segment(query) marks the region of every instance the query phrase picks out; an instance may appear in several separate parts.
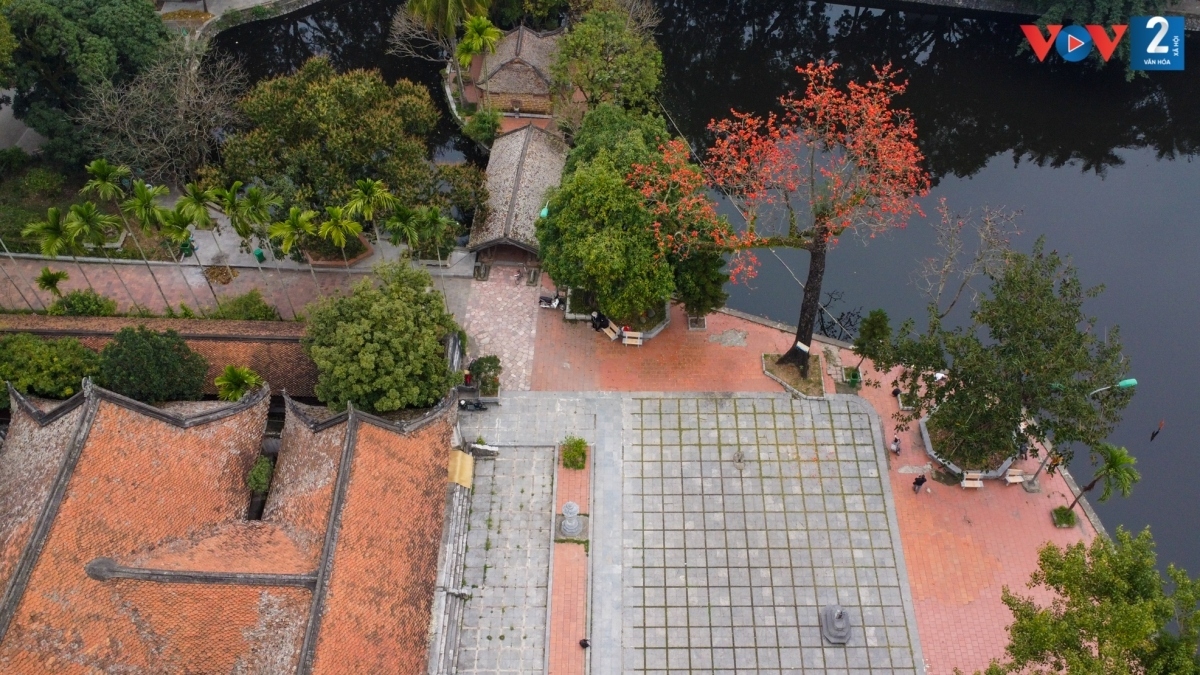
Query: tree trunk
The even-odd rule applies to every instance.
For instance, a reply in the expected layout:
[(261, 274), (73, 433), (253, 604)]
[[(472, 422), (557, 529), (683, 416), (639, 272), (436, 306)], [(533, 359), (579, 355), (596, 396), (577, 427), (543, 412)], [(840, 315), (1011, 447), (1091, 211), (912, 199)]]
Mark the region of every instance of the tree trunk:
[[(823, 228), (819, 228), (813, 241), (809, 246), (810, 258), (807, 280), (804, 290), (801, 309), (794, 342), (788, 352), (779, 359), (778, 363), (792, 363), (799, 367), (802, 377), (807, 378), (809, 373), (810, 355), (813, 333), (817, 315), (820, 310), (820, 294), (826, 265), (827, 245), (824, 236)], [(809, 351), (802, 350), (797, 343), (807, 346)]]
[(98, 246), (104, 256), (114, 274), (126, 292), (131, 301), (133, 310), (136, 311), (140, 306), (125, 282), (120, 276), (115, 266), (115, 265), (102, 244)]
[(1081, 489), (1080, 492), (1068, 508), (1068, 510), (1073, 510), (1074, 508), (1086, 493), (1092, 490), (1100, 480), (1098, 476), (1086, 486)]
[(345, 268), (347, 275), (348, 281), (351, 278), (349, 265), (347, 256), (345, 255), (344, 245), (341, 250), (343, 256)]
[(94, 288), (91, 283), (83, 267), (75, 255), (71, 255), (72, 259), (75, 262), (89, 289), (94, 292)]
[[(173, 248), (173, 243), (167, 243), (167, 249), (173, 261), (177, 266), (177, 268), (185, 285), (195, 304), (197, 311), (200, 311), (200, 303), (193, 289), (187, 279), (181, 259), (176, 257)], [(215, 293), (214, 298), (215, 301)]]
[(269, 245), (267, 246), (272, 253), (272, 257), (275, 262), (275, 268), (279, 277), (287, 301), (292, 314), (292, 319), (294, 320), (298, 317), (295, 308), (290, 296), (290, 293), (286, 279), (281, 267), (279, 258), (275, 254), (275, 250)]

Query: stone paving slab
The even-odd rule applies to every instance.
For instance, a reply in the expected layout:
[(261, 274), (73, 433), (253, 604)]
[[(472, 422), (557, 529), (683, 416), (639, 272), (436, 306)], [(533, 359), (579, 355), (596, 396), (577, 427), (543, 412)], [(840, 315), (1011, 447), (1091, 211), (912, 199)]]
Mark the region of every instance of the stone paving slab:
[(517, 268), (497, 267), (488, 281), (472, 281), (465, 317), (460, 317), (461, 324), (468, 334), (468, 354), (470, 358), (486, 355), (499, 355), (503, 370), (500, 377), (502, 391), (526, 391), (530, 389), (535, 341), (538, 323), (538, 298), (540, 289), (515, 282), (509, 270)]

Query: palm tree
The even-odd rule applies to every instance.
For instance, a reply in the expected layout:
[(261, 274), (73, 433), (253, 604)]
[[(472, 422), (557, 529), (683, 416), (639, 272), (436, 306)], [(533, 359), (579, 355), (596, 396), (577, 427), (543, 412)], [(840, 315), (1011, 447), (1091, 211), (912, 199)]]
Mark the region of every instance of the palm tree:
[(1127, 497), (1130, 493), (1134, 484), (1140, 480), (1140, 474), (1134, 467), (1136, 459), (1123, 447), (1102, 443), (1093, 451), (1099, 456), (1100, 466), (1092, 481), (1082, 488), (1080, 493), (1067, 509), (1072, 510), (1084, 494), (1095, 488), (1099, 482), (1103, 482), (1103, 490), (1097, 501), (1104, 502), (1110, 498), (1114, 490), (1120, 491), (1121, 495)]
[(89, 244), (102, 253), (109, 264), (112, 271), (126, 292), (135, 311), (141, 307), (115, 267), (104, 246), (108, 231), (119, 227), (119, 221), (117, 217), (103, 213), (93, 202), (87, 201), (80, 204), (75, 204), (71, 206), (65, 220), (65, 225), (68, 230), (76, 233), (77, 240), (85, 244)]
[[(233, 273), (217, 237), (220, 225), (212, 217), (207, 207), (217, 198), (212, 191), (205, 189), (193, 182), (186, 185), (179, 202), (187, 213), (190, 214), (197, 229), (208, 228), (216, 246), (220, 259), (224, 260), (229, 277), (233, 279)], [(241, 181), (235, 181), (234, 186), (240, 189)]]
[(94, 292), (94, 288), (84, 269), (77, 259), (77, 253), (81, 250), (77, 233), (68, 228), (59, 208), (55, 207), (50, 207), (44, 220), (27, 224), (22, 231), (22, 236), (38, 239), (41, 253), (49, 258), (55, 258), (64, 253), (68, 254), (76, 264), (89, 289)]
[[(299, 207), (291, 206), (286, 220), (273, 223), (268, 230), (268, 235), (273, 239), (279, 240), (282, 252), (286, 255), (290, 254), (292, 248), (301, 243), (305, 237), (310, 237), (316, 235), (316, 228), (313, 223), (318, 213), (311, 210), (303, 210)], [(321, 295), (320, 286), (315, 275), (315, 271), (310, 260), (309, 265), (316, 292)]]
[(399, 200), (392, 194), (382, 180), (360, 179), (356, 184), (344, 209), (347, 216), (352, 217), (363, 217), (375, 232), (375, 244), (379, 245), (379, 234), (375, 226), (375, 217), (378, 212), (385, 212), (393, 210), (400, 205)]
[[(137, 220), (143, 229), (148, 228), (158, 230), (162, 227), (163, 215), (167, 210), (159, 204), (159, 200), (170, 192), (166, 186), (151, 186), (140, 180), (136, 180), (133, 184), (132, 194), (121, 205), (122, 212), (127, 216), (131, 216)], [(167, 249), (197, 308), (201, 307), (200, 302), (190, 284), (183, 269), (182, 259), (176, 256), (174, 245), (167, 245)]]
[[(161, 233), (171, 241), (173, 245), (181, 245), (191, 239), (191, 232), (189, 228), (194, 225), (194, 218), (192, 212), (181, 203), (177, 203), (174, 209), (163, 209), (159, 214)], [(201, 267), (201, 274), (210, 290), (216, 305), (220, 308), (220, 302), (211, 282), (200, 264), (197, 255), (197, 265)], [(197, 310), (201, 309), (198, 299), (193, 292), (193, 298), (197, 304)], [(178, 261), (182, 273), (183, 261), (181, 257)]]
[(63, 270), (52, 270), (48, 267), (42, 267), (40, 274), (34, 279), (39, 289), (50, 293), (56, 298), (62, 298), (62, 293), (58, 286), (60, 283), (69, 279), (69, 274)]
[[(260, 188), (251, 188), (257, 191), (254, 207), (241, 193), (242, 181), (234, 181), (229, 188), (218, 188), (212, 191), (215, 204), (229, 219), (231, 227), (248, 248), (251, 244), (251, 238), (255, 233), (255, 225), (260, 217), (265, 221), (270, 216), (261, 214), (269, 208), (264, 202), (264, 194)], [(261, 265), (255, 255), (254, 259), (265, 289), (269, 291), (269, 282)]]
[(343, 208), (330, 206), (325, 208), (330, 219), (320, 225), (319, 235), (324, 239), (328, 240), (341, 249), (348, 279), (350, 275), (348, 260), (345, 253), (346, 243), (350, 237), (357, 237), (362, 231), (361, 225), (352, 219), (348, 218)]
[(227, 365), (220, 376), (215, 378), (214, 382), (217, 387), (219, 399), (227, 401), (238, 401), (248, 392), (259, 388), (263, 385), (264, 379), (250, 368), (242, 366)]
[[(102, 158), (89, 163), (85, 168), (90, 177), (79, 193), (85, 196), (94, 196), (102, 201), (110, 202), (119, 207), (121, 201), (125, 196), (125, 192), (121, 186), (121, 182), (131, 177), (132, 173), (129, 167), (122, 165), (113, 165)], [(119, 210), (125, 230), (134, 241), (148, 272), (167, 308), (171, 306), (170, 302), (158, 281), (138, 237), (134, 233), (123, 210)]]
[(457, 55), (461, 68), (469, 69), (473, 56), (485, 53), (494, 53), (498, 42), (502, 37), (502, 32), (492, 24), (486, 15), (472, 15), (463, 22), (464, 32), (463, 36), (457, 47)]
[(457, 50), (457, 32), (459, 25), (472, 16), (487, 16), (489, 0), (409, 0), (406, 6), (408, 13), (423, 24), (425, 29), (437, 36), (449, 49), (449, 56), (452, 64), (456, 67), (460, 92), (462, 96), (463, 77), (455, 57)]
[(243, 198), (244, 218), (250, 226), (249, 230), (265, 248), (271, 251), (272, 257), (275, 261), (275, 266), (286, 299), (292, 312), (293, 319), (297, 316), (294, 305), (291, 300), (288, 285), (279, 263), (279, 259), (268, 237), (264, 236), (265, 228), (271, 221), (272, 210), (281, 207), (283, 202), (282, 198), (258, 186), (251, 186), (246, 192)]
[(420, 236), (416, 210), (402, 206), (397, 208), (393, 215), (384, 223), (384, 228), (390, 235), (389, 240), (394, 246), (398, 246), (402, 243), (407, 244), (409, 257), (411, 258), (419, 242)]

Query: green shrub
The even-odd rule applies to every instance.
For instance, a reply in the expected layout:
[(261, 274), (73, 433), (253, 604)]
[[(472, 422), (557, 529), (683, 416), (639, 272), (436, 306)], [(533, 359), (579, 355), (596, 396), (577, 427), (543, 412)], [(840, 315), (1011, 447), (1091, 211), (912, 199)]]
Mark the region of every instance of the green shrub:
[(501, 117), (500, 113), (494, 108), (486, 107), (480, 109), (468, 119), (463, 129), (465, 135), (474, 140), (486, 146), (490, 146), (494, 140), (500, 127)]
[(248, 392), (262, 386), (264, 382), (263, 378), (251, 369), (243, 366), (227, 365), (221, 375), (214, 379), (218, 392), (218, 399), (229, 401), (238, 401)]
[(39, 196), (46, 198), (52, 198), (61, 195), (66, 179), (62, 174), (44, 168), (38, 167), (27, 171), (21, 181), (21, 191), (24, 196), (29, 197)]
[(467, 367), (472, 377), (472, 383), (479, 387), (480, 396), (498, 396), (500, 382), (499, 377), (503, 369), (498, 356), (490, 355), (477, 358)]
[(138, 325), (137, 329), (124, 327), (101, 352), (99, 380), (102, 385), (118, 393), (143, 402), (154, 403), (178, 400), (198, 400), (201, 396), (208, 368), (207, 359), (191, 350), (176, 331), (159, 333)]
[[(305, 236), (299, 246), (315, 259), (320, 260), (341, 262), (343, 258), (343, 251), (330, 240), (315, 236)], [(352, 237), (346, 239), (345, 258), (350, 259), (364, 252), (366, 248), (358, 237)]]
[(271, 459), (265, 456), (260, 455), (255, 461), (251, 469), (247, 474), (246, 483), (252, 493), (261, 495), (267, 493), (271, 484), (273, 469), (273, 463)]
[(0, 179), (6, 178), (15, 174), (28, 164), (31, 158), (23, 149), (17, 146), (13, 146), (0, 151)]
[(562, 464), (566, 469), (580, 470), (584, 469), (586, 465), (587, 455), (587, 444), (584, 439), (574, 436), (569, 436), (562, 442)]
[(48, 314), (53, 315), (106, 317), (115, 315), (117, 311), (117, 305), (116, 301), (101, 295), (89, 288), (69, 292), (53, 302), (47, 309)]
[(1058, 506), (1052, 512), (1052, 518), (1055, 525), (1062, 527), (1073, 527), (1076, 523), (1076, 515), (1073, 510), (1065, 506)]
[[(97, 374), (101, 359), (95, 352), (85, 347), (76, 338), (64, 338), (56, 340), (43, 340), (29, 334), (11, 334), (0, 337), (0, 380), (9, 381), (20, 393), (56, 399), (68, 398), (78, 392), (83, 378)], [(8, 395), (3, 395), (0, 408), (7, 407), (9, 403)]]
[(245, 294), (230, 299), (222, 300), (219, 307), (207, 313), (206, 317), (210, 319), (241, 320), (254, 320), (275, 321), (282, 320), (276, 308), (266, 302), (257, 288)]

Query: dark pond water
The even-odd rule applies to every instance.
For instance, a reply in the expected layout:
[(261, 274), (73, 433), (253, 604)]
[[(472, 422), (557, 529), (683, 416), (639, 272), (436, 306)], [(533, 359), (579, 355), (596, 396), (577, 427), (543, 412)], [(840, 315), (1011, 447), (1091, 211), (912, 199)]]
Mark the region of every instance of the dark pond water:
[[(1200, 325), (1200, 161), (1200, 80), (1196, 68), (1127, 81), (1121, 67), (1096, 68), (1066, 63), (1052, 55), (1044, 64), (1019, 51), (1022, 37), (1013, 18), (955, 13), (870, 9), (783, 0), (709, 1), (660, 2), (664, 18), (659, 34), (666, 68), (663, 102), (683, 134), (697, 146), (706, 145), (705, 125), (731, 108), (766, 112), (781, 93), (800, 85), (792, 66), (817, 58), (836, 59), (850, 76), (868, 73), (870, 65), (891, 61), (908, 73), (911, 87), (901, 103), (912, 109), (935, 184), (926, 212), (943, 196), (958, 211), (992, 205), (1023, 211), (1018, 247), (1026, 250), (1044, 233), (1050, 246), (1072, 255), (1086, 283), (1107, 285), (1107, 291), (1087, 308), (1104, 325), (1118, 324), (1140, 388), (1113, 440), (1136, 453), (1143, 476), (1132, 497), (1096, 505), (1107, 526), (1153, 527), (1162, 561), (1173, 561), (1200, 575), (1200, 543), (1193, 523), (1200, 522), (1200, 455), (1193, 440), (1200, 439), (1200, 359), (1193, 354)], [(436, 65), (386, 56), (387, 27), (398, 2), (330, 0), (293, 15), (242, 26), (219, 36), (218, 45), (239, 55), (255, 78), (288, 73), (313, 54), (327, 54), (339, 68), (378, 67), (389, 79), (402, 76), (436, 87)], [(920, 220), (867, 246), (846, 238), (830, 256), (825, 288), (844, 292), (843, 308), (886, 308), (894, 320), (923, 314), (923, 300), (911, 279), (918, 262), (933, 250), (930, 229)], [(799, 288), (782, 263), (804, 278), (806, 256), (781, 250), (778, 257), (762, 251), (762, 270), (752, 285), (732, 287), (731, 306), (792, 323), (798, 314)], [(439, 157), (453, 157), (464, 146), (446, 122), (435, 143)], [(1080, 479), (1088, 480), (1092, 469), (1082, 456), (1073, 468)], [(1166, 429), (1151, 445), (1148, 434), (1165, 417)], [(1200, 54), (1195, 34), (1188, 35), (1188, 52)]]

